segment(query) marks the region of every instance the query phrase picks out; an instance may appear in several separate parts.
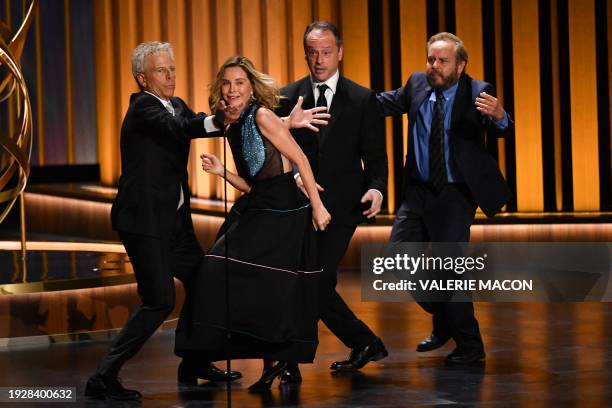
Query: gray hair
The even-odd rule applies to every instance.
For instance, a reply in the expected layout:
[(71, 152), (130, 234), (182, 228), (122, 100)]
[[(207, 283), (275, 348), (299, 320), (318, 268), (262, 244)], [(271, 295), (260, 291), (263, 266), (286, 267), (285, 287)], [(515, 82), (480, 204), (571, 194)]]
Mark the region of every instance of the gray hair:
[(154, 41), (152, 42), (147, 42), (139, 44), (133, 51), (131, 63), (132, 63), (132, 73), (135, 79), (138, 73), (145, 73), (145, 66), (146, 58), (150, 55), (159, 52), (167, 52), (171, 59), (174, 59), (172, 47), (169, 43), (162, 43), (158, 41)]

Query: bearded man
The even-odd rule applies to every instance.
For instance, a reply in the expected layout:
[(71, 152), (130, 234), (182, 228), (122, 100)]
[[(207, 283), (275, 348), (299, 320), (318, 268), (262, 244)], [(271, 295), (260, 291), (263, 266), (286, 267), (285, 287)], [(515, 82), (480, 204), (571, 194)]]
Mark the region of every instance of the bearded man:
[[(510, 198), (510, 192), (495, 160), (485, 148), (485, 129), (489, 138), (512, 134), (513, 123), (496, 98), (491, 84), (473, 79), (466, 73), (468, 54), (462, 40), (453, 34), (444, 32), (433, 35), (428, 41), (426, 72), (414, 72), (403, 87), (376, 95), (384, 116), (408, 114), (408, 153), (405, 164), (403, 186), (403, 201), (396, 215), (390, 240), (394, 242), (469, 242), (470, 230), (478, 205), (488, 217), (495, 215)], [(456, 349), (445, 359), (448, 364), (466, 364), (484, 360), (484, 347), (472, 302), (442, 302), (420, 302), (420, 306), (433, 315), (433, 332), (416, 347), (421, 352), (433, 350), (443, 346), (450, 338), (456, 342)]]

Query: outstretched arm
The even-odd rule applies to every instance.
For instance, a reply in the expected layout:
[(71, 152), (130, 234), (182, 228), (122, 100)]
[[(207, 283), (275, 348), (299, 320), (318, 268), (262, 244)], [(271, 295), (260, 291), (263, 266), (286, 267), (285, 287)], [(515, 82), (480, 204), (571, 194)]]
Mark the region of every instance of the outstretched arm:
[(208, 173), (213, 174), (226, 179), (232, 186), (238, 190), (246, 193), (250, 192), (251, 186), (241, 177), (226, 169), (215, 155), (207, 153), (203, 153), (200, 157), (202, 160), (202, 169)]
[(324, 230), (330, 221), (331, 217), (322, 202), (318, 193), (312, 170), (307, 158), (295, 141), (282, 121), (271, 111), (265, 108), (260, 108), (257, 112), (256, 120), (259, 127), (263, 134), (279, 151), (284, 156), (297, 166), (300, 173), (311, 202), (312, 210), (313, 223), (316, 229)]

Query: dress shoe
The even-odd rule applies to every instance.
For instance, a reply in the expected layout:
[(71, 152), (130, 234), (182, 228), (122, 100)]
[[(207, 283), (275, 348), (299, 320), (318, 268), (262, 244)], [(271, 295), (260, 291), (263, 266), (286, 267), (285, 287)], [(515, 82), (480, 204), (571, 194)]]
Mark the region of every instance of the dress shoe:
[(198, 378), (205, 380), (216, 382), (234, 381), (242, 378), (242, 374), (237, 371), (232, 371), (228, 372), (220, 369), (211, 363), (203, 368), (196, 365), (183, 359), (179, 365), (177, 373), (177, 379), (179, 384), (189, 386), (193, 386), (197, 385)]
[(341, 361), (333, 363), (330, 368), (335, 371), (349, 371), (361, 369), (364, 366), (371, 361), (378, 361), (388, 356), (388, 352), (379, 337), (374, 342), (367, 346), (357, 347), (352, 349), (348, 360)]
[(426, 352), (434, 350), (439, 348), (443, 346), (449, 339), (449, 337), (439, 337), (432, 333), (432, 334), (428, 336), (420, 342), (417, 346), (416, 351), (419, 352)]
[(107, 376), (97, 373), (96, 372), (87, 382), (85, 390), (85, 395), (92, 398), (99, 399), (128, 400), (138, 400), (142, 398), (141, 393), (135, 390), (125, 389), (117, 377)]
[(467, 365), (482, 362), (485, 358), (485, 354), (483, 350), (472, 350), (468, 351), (457, 348), (447, 356), (445, 360), (446, 364), (453, 365)]
[(286, 384), (298, 384), (302, 382), (302, 377), (297, 363), (288, 364), (281, 374), (280, 378), (281, 382), (281, 385)]
[(247, 388), (252, 392), (257, 392), (266, 391), (270, 390), (272, 384), (275, 378), (280, 377), (283, 372), (287, 368), (288, 364), (286, 361), (279, 361), (277, 364), (264, 370), (261, 377), (257, 382)]

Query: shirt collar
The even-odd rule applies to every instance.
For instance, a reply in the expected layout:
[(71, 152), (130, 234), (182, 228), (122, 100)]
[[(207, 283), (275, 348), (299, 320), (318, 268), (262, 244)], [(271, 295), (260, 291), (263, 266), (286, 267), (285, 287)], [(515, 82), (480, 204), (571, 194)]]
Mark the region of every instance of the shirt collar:
[(334, 75), (323, 82), (318, 82), (311, 76), (311, 82), (313, 90), (314, 93), (314, 91), (318, 85), (325, 84), (330, 88), (334, 95), (336, 92), (337, 86), (339, 78), (339, 70), (337, 70)]
[[(447, 101), (455, 96), (458, 86), (458, 82), (455, 84), (443, 91), (444, 99)], [(432, 90), (432, 91), (429, 98), (430, 101), (435, 102), (436, 100), (436, 95), (435, 90)]]
[(167, 101), (162, 99), (158, 96), (154, 94), (153, 93), (148, 91), (144, 91), (144, 92), (153, 96), (157, 98), (165, 107), (168, 106), (172, 107), (173, 108), (172, 104), (169, 100)]

